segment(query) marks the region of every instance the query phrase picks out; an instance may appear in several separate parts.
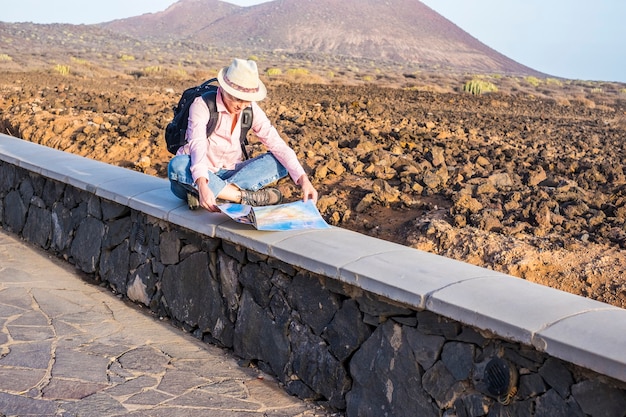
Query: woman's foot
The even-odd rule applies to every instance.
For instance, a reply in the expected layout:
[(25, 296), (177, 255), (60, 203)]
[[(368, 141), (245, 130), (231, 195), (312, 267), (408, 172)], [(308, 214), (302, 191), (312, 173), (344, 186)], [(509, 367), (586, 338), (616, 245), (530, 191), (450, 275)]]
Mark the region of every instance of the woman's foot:
[(278, 189), (274, 188), (266, 188), (256, 191), (241, 190), (241, 204), (253, 206), (260, 206), (273, 205), (280, 204), (282, 200), (282, 193)]
[(188, 191), (187, 196), (187, 200), (188, 206), (190, 210), (195, 210), (200, 207), (198, 196)]

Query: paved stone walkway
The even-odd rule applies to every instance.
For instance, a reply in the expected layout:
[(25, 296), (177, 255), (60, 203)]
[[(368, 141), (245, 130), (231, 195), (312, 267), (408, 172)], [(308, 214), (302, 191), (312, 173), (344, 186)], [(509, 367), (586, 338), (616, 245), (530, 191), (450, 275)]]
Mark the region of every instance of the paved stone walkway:
[(309, 417), (334, 415), (285, 393), (275, 380), (255, 369), (239, 367), (236, 360), (224, 350), (202, 343), (183, 331), (158, 320), (136, 306), (123, 302), (107, 290), (84, 281), (70, 266), (24, 243), (0, 228), (0, 416), (77, 416), (103, 417), (112, 416), (194, 417), (295, 416)]

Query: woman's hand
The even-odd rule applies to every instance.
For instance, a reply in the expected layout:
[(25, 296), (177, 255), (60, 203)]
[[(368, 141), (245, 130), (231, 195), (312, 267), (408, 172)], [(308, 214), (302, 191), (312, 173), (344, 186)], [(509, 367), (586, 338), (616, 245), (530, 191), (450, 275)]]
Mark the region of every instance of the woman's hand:
[(217, 206), (215, 194), (211, 190), (208, 185), (208, 179), (204, 178), (198, 178), (196, 182), (198, 187), (199, 197), (199, 202), (200, 206), (211, 212), (220, 212), (220, 210)]
[(296, 183), (301, 187), (303, 195), (303, 201), (312, 200), (316, 204), (318, 197), (318, 193), (310, 181), (307, 175), (303, 174)]

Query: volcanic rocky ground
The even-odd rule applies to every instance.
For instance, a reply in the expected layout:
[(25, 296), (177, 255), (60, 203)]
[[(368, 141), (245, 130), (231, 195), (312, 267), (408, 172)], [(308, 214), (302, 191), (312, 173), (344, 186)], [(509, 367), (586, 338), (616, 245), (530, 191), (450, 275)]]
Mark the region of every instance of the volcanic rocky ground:
[[(626, 139), (626, 90), (621, 86), (541, 80), (529, 88), (522, 80), (501, 80), (500, 92), (476, 95), (460, 92), (458, 79), (434, 85), (426, 79), (413, 78), (410, 85), (307, 83), (281, 79), (267, 79), (269, 96), (261, 105), (299, 156), (321, 194), (317, 207), (330, 224), (492, 269), (620, 307), (626, 307), (626, 175), (624, 166)], [(44, 72), (0, 73), (0, 131), (40, 144), (164, 178), (170, 156), (164, 146), (163, 131), (182, 90), (195, 82), (184, 79), (119, 76), (86, 78)], [(278, 183), (289, 201), (301, 196), (289, 180)], [(252, 153), (262, 150), (251, 134)]]

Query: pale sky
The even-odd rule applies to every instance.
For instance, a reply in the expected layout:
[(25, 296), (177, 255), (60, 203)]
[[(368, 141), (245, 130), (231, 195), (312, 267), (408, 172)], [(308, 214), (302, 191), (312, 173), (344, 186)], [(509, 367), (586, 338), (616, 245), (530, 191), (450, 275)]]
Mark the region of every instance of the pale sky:
[[(585, 80), (626, 82), (626, 1), (621, 0), (420, 0), (425, 4), (491, 48), (524, 65), (553, 76)], [(176, 0), (91, 0), (16, 0), (4, 1), (0, 11), (0, 21), (15, 22), (93, 24), (165, 10)], [(228, 0), (229, 3), (246, 6), (262, 3), (269, 0)]]
[(626, 82), (626, 1), (620, 0), (420, 0), (425, 4), (488, 46), (518, 62), (539, 71), (555, 76), (576, 79)]

